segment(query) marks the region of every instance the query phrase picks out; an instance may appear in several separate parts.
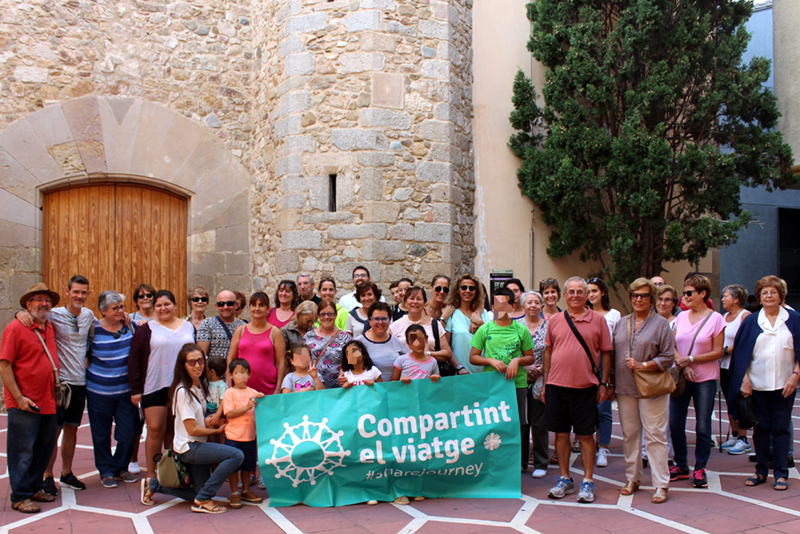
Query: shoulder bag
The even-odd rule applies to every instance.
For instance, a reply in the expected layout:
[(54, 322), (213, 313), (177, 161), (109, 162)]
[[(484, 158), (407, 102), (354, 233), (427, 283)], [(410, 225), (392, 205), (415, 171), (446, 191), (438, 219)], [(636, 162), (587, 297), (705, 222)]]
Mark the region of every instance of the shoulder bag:
[[(655, 370), (643, 369), (634, 369), (633, 374), (639, 398), (655, 398), (671, 393), (675, 390), (676, 385), (671, 373), (666, 370), (660, 371), (656, 365)], [(627, 357), (631, 358), (632, 328), (631, 324), (634, 320), (634, 316), (632, 313), (631, 321), (628, 325), (628, 344)]]
[[(674, 366), (669, 369), (676, 386), (675, 390), (671, 394), (671, 398), (677, 398), (684, 394), (686, 386), (686, 379), (681, 369), (676, 366)], [(713, 313), (713, 311), (707, 315), (694, 335), (687, 357), (691, 355), (698, 335)]]
[(39, 328), (34, 327), (34, 331), (41, 342), (46, 354), (51, 362), (55, 381), (54, 394), (55, 404), (57, 408), (65, 408), (70, 404), (71, 396), (71, 388), (67, 383), (61, 380), (53, 358), (45, 342), (38, 329)]
[[(455, 376), (459, 373), (454, 366), (448, 361), (445, 362), (437, 361), (440, 373), (440, 376), (444, 377), (451, 376)], [(434, 350), (437, 351), (441, 350), (439, 323), (438, 319), (431, 318), (432, 323), (431, 323), (434, 340)]]
[(602, 378), (599, 372), (598, 368), (595, 364), (593, 357), (589, 348), (583, 337), (581, 335), (570, 317), (568, 309), (563, 312), (566, 320), (571, 330), (585, 351), (590, 362), (591, 366), (592, 372), (598, 379), (598, 381), (602, 383)]

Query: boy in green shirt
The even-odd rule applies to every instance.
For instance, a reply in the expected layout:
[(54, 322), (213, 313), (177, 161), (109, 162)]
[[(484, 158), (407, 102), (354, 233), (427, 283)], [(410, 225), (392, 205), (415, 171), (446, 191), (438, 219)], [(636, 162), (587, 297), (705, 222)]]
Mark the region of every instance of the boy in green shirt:
[[(484, 366), (484, 372), (493, 371), (504, 373), (507, 380), (514, 379), (516, 390), (522, 440), (530, 440), (530, 427), (527, 415), (527, 374), (524, 366), (534, 364), (532, 337), (527, 328), (519, 322), (512, 320), (511, 315), (515, 302), (515, 295), (507, 287), (495, 290), (492, 308), (496, 318), (481, 326), (474, 335), (471, 343), (470, 364)], [(524, 453), (521, 460), (522, 472), (526, 471), (528, 466), (528, 455)], [(521, 448), (524, 452), (526, 447)]]

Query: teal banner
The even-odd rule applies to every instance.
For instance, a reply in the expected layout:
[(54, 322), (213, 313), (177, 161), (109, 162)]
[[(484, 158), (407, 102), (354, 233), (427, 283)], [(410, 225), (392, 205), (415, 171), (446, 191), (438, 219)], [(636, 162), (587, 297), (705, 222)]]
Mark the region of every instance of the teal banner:
[(414, 380), (408, 385), (398, 382), (356, 386), (351, 388), (275, 395), (262, 398), (255, 407), (260, 470), (269, 493), (271, 506), (288, 506), (299, 503), (320, 507), (348, 505), (372, 500), (391, 501), (400, 496), (495, 498), (519, 498), (521, 494), (519, 420), (514, 382), (506, 380), (499, 372), (442, 378), (435, 384), (428, 379)]

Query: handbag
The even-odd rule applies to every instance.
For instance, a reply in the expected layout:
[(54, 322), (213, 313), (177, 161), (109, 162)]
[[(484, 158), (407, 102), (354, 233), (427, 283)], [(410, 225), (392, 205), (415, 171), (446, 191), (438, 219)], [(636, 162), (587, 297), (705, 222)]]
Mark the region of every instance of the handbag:
[[(676, 385), (671, 373), (664, 371), (651, 371), (647, 369), (634, 369), (633, 374), (639, 398), (655, 398), (671, 393), (675, 390)], [(628, 346), (627, 357), (631, 358), (631, 351), (632, 329), (630, 323), (628, 325)], [(635, 319), (631, 314), (631, 323)]]
[[(444, 362), (438, 361), (439, 374), (443, 377), (455, 376), (458, 374), (458, 370), (448, 361)], [(434, 340), (434, 350), (438, 352), (441, 349), (440, 340), (439, 321), (433, 318), (431, 323)]]
[(738, 416), (738, 426), (742, 429), (746, 430), (754, 427), (756, 423), (756, 414), (752, 398), (752, 395), (745, 397), (740, 394), (738, 394), (733, 401), (735, 412)]
[[(669, 370), (675, 382), (676, 388), (671, 394), (671, 398), (677, 398), (683, 395), (685, 391), (687, 381), (681, 369), (674, 366)], [(707, 315), (694, 335), (687, 357), (691, 355), (694, 347), (697, 336), (711, 316), (713, 312)]]
[(72, 392), (70, 386), (65, 382), (61, 380), (53, 358), (47, 346), (38, 329), (34, 328), (35, 333), (40, 340), (51, 363), (55, 379), (54, 396), (56, 408), (65, 408), (70, 404)]
[(159, 485), (168, 488), (191, 488), (191, 481), (188, 467), (182, 462), (178, 458), (175, 452), (171, 449), (166, 449), (162, 453), (155, 456), (154, 459), (157, 463), (156, 469)]

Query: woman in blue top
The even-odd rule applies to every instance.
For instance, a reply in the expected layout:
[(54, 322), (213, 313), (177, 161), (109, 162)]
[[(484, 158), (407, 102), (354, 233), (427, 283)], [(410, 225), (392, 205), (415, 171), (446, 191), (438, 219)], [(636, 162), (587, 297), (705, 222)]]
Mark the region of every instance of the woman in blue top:
[[(469, 360), (472, 337), (479, 327), (491, 319), (491, 314), (483, 308), (485, 297), (482, 286), (472, 274), (467, 274), (462, 276), (457, 280), (448, 302), (455, 310), (447, 320), (445, 327), (447, 339), (455, 356), (461, 365), (471, 373), (483, 372), (483, 366), (472, 365)], [(458, 374), (467, 374), (463, 370)]]
[[(95, 323), (88, 354), (87, 383), (87, 405), (94, 452), (95, 464), (104, 487), (113, 488), (117, 486), (116, 479), (133, 484), (138, 480), (128, 472), (128, 463), (138, 443), (139, 416), (137, 407), (131, 403), (131, 390), (128, 379), (128, 361), (135, 325), (125, 326), (124, 296), (114, 291), (105, 291), (99, 296), (98, 306), (103, 318)], [(114, 436), (117, 443), (115, 453), (111, 454), (111, 424), (115, 424)]]

